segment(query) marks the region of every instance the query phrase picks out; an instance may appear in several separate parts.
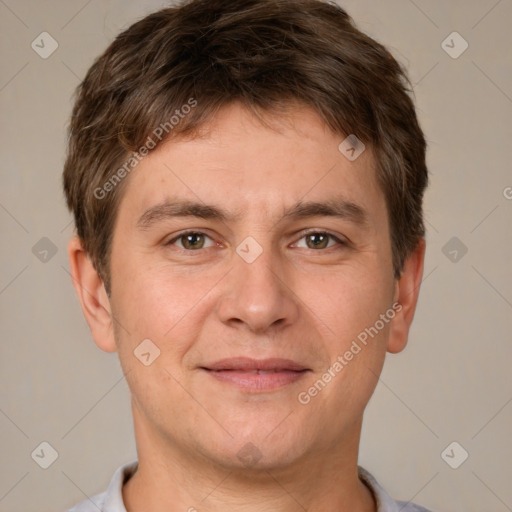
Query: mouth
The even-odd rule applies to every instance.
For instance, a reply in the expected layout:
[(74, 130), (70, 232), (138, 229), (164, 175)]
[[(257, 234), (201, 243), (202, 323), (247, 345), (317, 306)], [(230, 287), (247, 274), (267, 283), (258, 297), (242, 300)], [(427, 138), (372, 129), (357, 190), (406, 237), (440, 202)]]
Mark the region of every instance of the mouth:
[(199, 367), (216, 380), (229, 385), (237, 387), (241, 390), (253, 392), (267, 392), (276, 390), (296, 382), (304, 377), (305, 374), (312, 370), (292, 360), (275, 358), (261, 360), (246, 358), (231, 358), (229, 359), (224, 359), (208, 365)]

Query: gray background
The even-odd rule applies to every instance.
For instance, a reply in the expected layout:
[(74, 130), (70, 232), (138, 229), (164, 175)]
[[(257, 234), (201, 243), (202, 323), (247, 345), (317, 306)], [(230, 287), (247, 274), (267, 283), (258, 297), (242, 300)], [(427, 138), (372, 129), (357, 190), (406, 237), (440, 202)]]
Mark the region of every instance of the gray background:
[[(361, 29), (390, 47), (395, 56), (408, 67), (415, 90), (419, 115), (429, 143), (428, 160), (432, 182), (427, 195), (428, 246), (423, 287), (409, 346), (401, 355), (389, 356), (380, 382), (368, 409), (363, 432), (360, 463), (376, 475), (385, 488), (398, 499), (413, 500), (436, 510), (458, 512), (512, 510), (512, 380), (510, 371), (512, 312), (512, 178), (511, 166), (512, 116), (512, 0), (451, 1), (431, 0), (347, 0), (342, 2)], [(0, 449), (0, 511), (29, 512), (59, 511), (105, 488), (115, 468), (135, 457), (128, 392), (116, 355), (104, 354), (94, 345), (72, 289), (64, 247), (74, 230), (60, 188), (71, 95), (93, 60), (123, 27), (166, 3), (154, 0), (87, 0), (58, 1), (0, 0), (1, 66), (0, 70), (1, 154), (0, 221), (3, 245), (0, 269), (1, 352)], [(50, 468), (43, 470), (30, 455), (45, 440), (60, 454)], [(455, 30), (470, 44), (467, 50), (455, 60), (440, 45)], [(45, 60), (30, 46), (46, 30), (60, 46)], [(470, 457), (457, 469), (452, 469), (440, 455), (453, 440), (459, 443), (446, 460), (458, 464), (465, 449)], [(446, 40), (452, 52), (462, 49), (460, 40)]]

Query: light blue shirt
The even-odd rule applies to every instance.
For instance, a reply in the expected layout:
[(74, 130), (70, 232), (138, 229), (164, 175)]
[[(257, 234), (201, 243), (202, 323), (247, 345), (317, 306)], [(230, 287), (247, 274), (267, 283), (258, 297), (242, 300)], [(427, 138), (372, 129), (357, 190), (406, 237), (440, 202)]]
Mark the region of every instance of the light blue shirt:
[[(124, 484), (135, 472), (137, 468), (137, 461), (125, 465), (120, 467), (115, 473), (106, 492), (93, 497), (72, 508), (69, 512), (126, 512), (122, 496), (122, 488)], [(409, 502), (400, 501), (396, 501), (390, 497), (387, 493), (378, 483), (371, 474), (361, 467), (359, 467), (359, 477), (365, 483), (372, 493), (375, 499), (377, 506), (377, 512), (429, 512), (427, 509)]]

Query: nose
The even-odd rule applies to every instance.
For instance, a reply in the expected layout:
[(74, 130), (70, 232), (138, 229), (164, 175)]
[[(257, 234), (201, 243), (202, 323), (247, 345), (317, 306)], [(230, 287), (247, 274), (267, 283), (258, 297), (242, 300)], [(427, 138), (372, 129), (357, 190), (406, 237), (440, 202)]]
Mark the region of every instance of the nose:
[(236, 254), (234, 258), (234, 267), (223, 284), (224, 288), (217, 305), (217, 313), (221, 321), (231, 327), (242, 328), (254, 333), (267, 333), (272, 330), (280, 329), (292, 324), (297, 320), (299, 313), (299, 306), (298, 299), (293, 292), (293, 286), (288, 275), (284, 271), (284, 265), (277, 261), (277, 257), (273, 257), (270, 250), (265, 250), (252, 264), (245, 261)]

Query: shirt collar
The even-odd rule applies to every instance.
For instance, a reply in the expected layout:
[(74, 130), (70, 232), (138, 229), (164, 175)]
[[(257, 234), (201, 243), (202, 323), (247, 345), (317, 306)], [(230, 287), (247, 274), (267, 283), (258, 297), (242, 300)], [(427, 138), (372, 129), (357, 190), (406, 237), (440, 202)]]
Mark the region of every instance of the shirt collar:
[[(122, 487), (135, 472), (139, 463), (136, 460), (117, 469), (113, 476), (108, 488), (104, 496), (103, 509), (104, 512), (126, 512), (122, 496)], [(363, 468), (358, 466), (359, 479), (367, 486), (372, 493), (376, 503), (377, 508), (377, 512), (401, 512), (426, 510), (411, 504), (411, 507), (404, 503), (395, 501), (379, 484), (373, 476)]]

